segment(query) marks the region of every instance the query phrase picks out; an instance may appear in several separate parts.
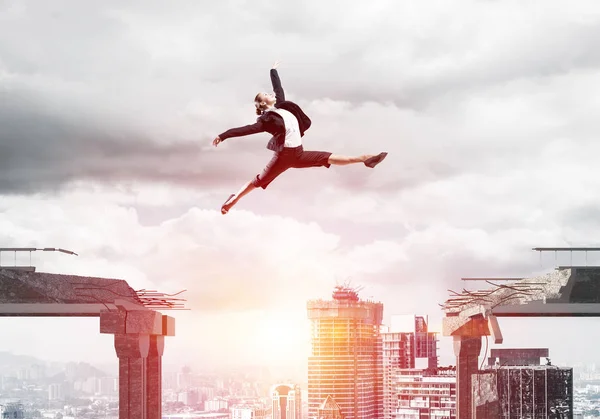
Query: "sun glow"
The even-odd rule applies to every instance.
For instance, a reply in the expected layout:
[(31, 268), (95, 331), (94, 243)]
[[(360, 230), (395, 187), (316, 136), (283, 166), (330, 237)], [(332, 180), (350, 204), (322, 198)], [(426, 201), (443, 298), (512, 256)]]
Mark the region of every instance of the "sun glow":
[(269, 364), (296, 363), (300, 363), (305, 362), (308, 352), (310, 341), (309, 323), (307, 319), (299, 318), (297, 314), (291, 315), (288, 313), (271, 313), (271, 315), (262, 317), (258, 324), (257, 333), (254, 339), (254, 346), (260, 359)]

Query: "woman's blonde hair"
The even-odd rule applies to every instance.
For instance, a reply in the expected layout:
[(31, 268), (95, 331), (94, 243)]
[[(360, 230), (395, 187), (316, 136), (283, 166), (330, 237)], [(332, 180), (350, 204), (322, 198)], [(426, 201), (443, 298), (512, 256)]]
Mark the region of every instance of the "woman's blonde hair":
[(259, 93), (255, 96), (254, 103), (255, 101), (256, 113), (258, 115), (262, 115), (264, 112), (263, 106), (261, 106), (260, 102), (260, 98), (261, 93)]

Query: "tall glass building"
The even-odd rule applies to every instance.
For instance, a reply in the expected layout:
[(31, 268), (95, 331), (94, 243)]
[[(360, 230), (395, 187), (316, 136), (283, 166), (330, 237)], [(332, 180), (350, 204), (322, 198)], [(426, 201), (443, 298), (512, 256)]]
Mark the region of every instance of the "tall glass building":
[(319, 408), (328, 397), (338, 405), (344, 419), (381, 419), (383, 414), (382, 342), (380, 332), (383, 314), (383, 303), (360, 300), (357, 291), (347, 286), (336, 286), (331, 300), (312, 300), (307, 303), (308, 317), (311, 321), (312, 347), (308, 362), (308, 391), (309, 419), (317, 418)]

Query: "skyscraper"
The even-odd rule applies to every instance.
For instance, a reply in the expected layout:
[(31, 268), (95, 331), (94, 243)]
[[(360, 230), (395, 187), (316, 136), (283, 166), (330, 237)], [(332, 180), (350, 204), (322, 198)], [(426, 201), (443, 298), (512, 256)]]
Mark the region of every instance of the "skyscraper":
[(383, 313), (383, 303), (359, 300), (357, 291), (347, 286), (336, 286), (332, 296), (334, 300), (310, 300), (307, 305), (308, 315), (312, 325), (312, 346), (308, 364), (308, 387), (309, 419), (317, 417), (319, 408), (328, 397), (338, 405), (344, 419), (378, 419), (382, 417), (383, 397), (382, 356), (382, 345), (380, 331)]
[(384, 354), (383, 359), (384, 365), (389, 368), (401, 368), (434, 369), (438, 366), (437, 345), (437, 333), (428, 331), (428, 321), (427, 316), (411, 315), (393, 315), (391, 318), (391, 327), (382, 334), (383, 340), (383, 350)]
[(272, 410), (272, 419), (302, 419), (301, 391), (298, 385), (293, 386), (288, 384), (280, 384), (275, 386), (271, 392), (273, 405)]
[(391, 319), (391, 326), (386, 332), (382, 333), (383, 343), (384, 389), (384, 419), (407, 418), (455, 418), (456, 375), (452, 370), (438, 369), (437, 346), (437, 337), (435, 332), (428, 332), (428, 316), (402, 315), (393, 315)]

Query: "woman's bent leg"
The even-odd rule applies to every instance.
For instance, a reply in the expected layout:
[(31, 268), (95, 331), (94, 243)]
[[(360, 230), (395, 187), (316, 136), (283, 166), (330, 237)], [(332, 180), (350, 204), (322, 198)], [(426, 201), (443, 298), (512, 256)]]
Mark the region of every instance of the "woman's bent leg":
[(284, 158), (277, 154), (274, 155), (274, 156), (266, 166), (264, 170), (252, 180), (244, 185), (237, 194), (233, 194), (223, 205), (221, 209), (222, 214), (226, 214), (241, 198), (249, 193), (253, 190), (259, 187), (266, 189), (269, 184), (278, 176), (290, 167), (288, 159)]
[(222, 214), (226, 214), (241, 198), (249, 193), (257, 187), (254, 184), (254, 179), (253, 181), (248, 182), (239, 190), (237, 194), (232, 194), (229, 198), (223, 205), (221, 209)]

